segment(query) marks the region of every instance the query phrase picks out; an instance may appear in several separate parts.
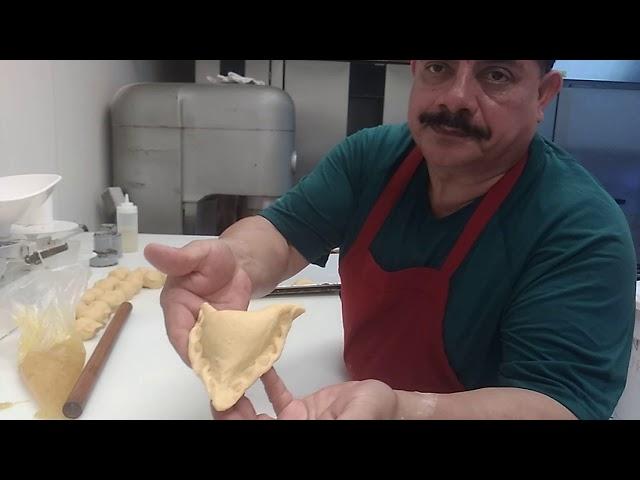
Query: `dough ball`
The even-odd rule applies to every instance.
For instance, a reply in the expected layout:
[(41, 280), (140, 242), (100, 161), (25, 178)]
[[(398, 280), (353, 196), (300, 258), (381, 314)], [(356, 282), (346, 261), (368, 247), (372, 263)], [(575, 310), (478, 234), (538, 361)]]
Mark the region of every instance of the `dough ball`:
[(85, 291), (85, 292), (81, 298), (81, 301), (87, 305), (100, 298), (105, 292), (102, 288), (95, 287)]
[(140, 290), (143, 284), (138, 283), (137, 279), (132, 279), (130, 280), (126, 280), (120, 283), (119, 289), (125, 294), (125, 298), (127, 301), (132, 299)]
[(153, 270), (145, 273), (143, 280), (143, 288), (156, 289), (161, 288), (164, 284), (166, 279), (166, 275), (156, 270)]
[(149, 271), (153, 270), (147, 267), (140, 267), (136, 269), (132, 271), (131, 271), (127, 278), (129, 280), (136, 278), (140, 280), (141, 283), (144, 279), (144, 275)]
[(109, 273), (109, 277), (112, 277), (117, 279), (121, 281), (125, 279), (129, 274), (130, 272), (129, 268), (122, 266), (118, 266), (120, 267), (117, 267)]
[(109, 306), (112, 312), (116, 310), (122, 303), (126, 301), (125, 294), (120, 289), (117, 289), (106, 292), (101, 299), (102, 301), (106, 302)]
[(79, 302), (76, 307), (75, 312), (75, 318), (79, 318), (85, 316), (85, 315), (88, 311), (90, 308), (90, 306), (82, 302)]
[(84, 341), (91, 339), (95, 336), (98, 330), (102, 329), (102, 324), (88, 317), (80, 317), (76, 319), (75, 328), (81, 339)]
[(134, 276), (130, 276), (125, 280), (130, 283), (131, 283), (136, 286), (136, 295), (143, 287), (143, 276), (141, 275), (132, 275)]
[(108, 319), (111, 312), (111, 307), (105, 301), (101, 300), (96, 300), (90, 305), (86, 315), (93, 318), (97, 321), (101, 322), (102, 324), (106, 323)]
[(95, 287), (99, 288), (105, 291), (109, 291), (114, 289), (118, 286), (120, 282), (117, 278), (112, 277), (108, 277), (98, 281), (94, 286)]

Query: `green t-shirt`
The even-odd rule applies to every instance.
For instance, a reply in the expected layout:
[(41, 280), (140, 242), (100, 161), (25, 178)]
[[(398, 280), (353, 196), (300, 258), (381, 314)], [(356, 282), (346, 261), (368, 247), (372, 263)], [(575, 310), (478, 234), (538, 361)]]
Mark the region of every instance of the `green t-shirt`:
[[(530, 146), (530, 157), (520, 179), (452, 278), (444, 325), (444, 344), (451, 366), (466, 389), (501, 386), (517, 387), (537, 391), (556, 399), (581, 419), (609, 419), (625, 386), (633, 332), (635, 304), (636, 259), (629, 227), (619, 206), (591, 175), (563, 150), (537, 135)], [(403, 158), (415, 146), (406, 124), (362, 129), (331, 150), (315, 169), (277, 202), (261, 212), (308, 261), (323, 266), (331, 249), (340, 246), (342, 259), (357, 236), (372, 207)], [(421, 165), (371, 245), (371, 253), (379, 265), (388, 272), (418, 266), (437, 268), (442, 264), (481, 199), (444, 218), (436, 219), (430, 210), (427, 166)]]

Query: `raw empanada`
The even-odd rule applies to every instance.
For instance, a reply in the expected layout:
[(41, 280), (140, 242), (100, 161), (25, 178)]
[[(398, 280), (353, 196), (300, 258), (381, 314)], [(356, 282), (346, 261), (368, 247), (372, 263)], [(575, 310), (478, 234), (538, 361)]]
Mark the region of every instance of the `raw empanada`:
[(257, 311), (234, 311), (230, 310), (218, 311), (206, 302), (201, 307), (197, 321), (190, 333), (188, 353), (192, 368), (205, 384), (214, 408), (218, 411), (223, 411), (232, 407), (255, 381), (270, 369), (280, 356), (293, 320), (306, 311), (300, 306), (288, 304), (272, 305)]

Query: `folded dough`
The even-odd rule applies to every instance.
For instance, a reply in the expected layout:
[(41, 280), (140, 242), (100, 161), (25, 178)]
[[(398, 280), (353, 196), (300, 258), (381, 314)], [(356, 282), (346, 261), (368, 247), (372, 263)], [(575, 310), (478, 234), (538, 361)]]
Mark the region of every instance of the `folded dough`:
[(205, 384), (213, 405), (217, 411), (223, 411), (232, 407), (258, 378), (268, 371), (281, 355), (287, 335), (294, 319), (306, 311), (297, 305), (286, 304), (272, 305), (257, 311), (218, 311), (206, 302), (201, 307), (197, 322), (190, 332), (188, 354), (193, 369)]

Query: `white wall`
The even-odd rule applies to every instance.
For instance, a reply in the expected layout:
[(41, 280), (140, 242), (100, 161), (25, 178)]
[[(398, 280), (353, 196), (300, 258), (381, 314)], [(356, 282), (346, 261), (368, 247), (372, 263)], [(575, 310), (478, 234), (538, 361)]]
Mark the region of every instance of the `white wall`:
[(92, 230), (101, 222), (100, 195), (111, 181), (109, 104), (119, 87), (130, 83), (150, 81), (194, 81), (194, 62), (174, 61), (130, 60), (54, 61), (48, 60), (30, 61), (0, 60), (0, 176), (30, 173), (57, 173), (63, 177), (53, 194), (54, 218), (86, 224)]
[(405, 65), (387, 64), (386, 69), (385, 87), (384, 98), (383, 124), (389, 124), (402, 123), (407, 121), (409, 97), (413, 79), (409, 65)]

